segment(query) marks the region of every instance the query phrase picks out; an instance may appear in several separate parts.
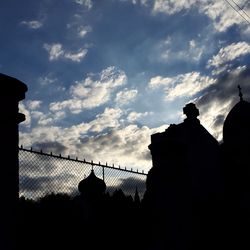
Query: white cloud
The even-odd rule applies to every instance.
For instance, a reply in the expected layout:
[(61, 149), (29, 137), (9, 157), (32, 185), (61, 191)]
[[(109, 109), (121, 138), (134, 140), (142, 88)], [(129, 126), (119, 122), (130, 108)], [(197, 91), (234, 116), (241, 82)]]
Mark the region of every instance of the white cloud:
[[(246, 20), (236, 12), (233, 8), (229, 6), (229, 4), (224, 1), (210, 0), (177, 0), (179, 1), (173, 0), (154, 0), (152, 12), (155, 14), (159, 13), (163, 13), (167, 15), (172, 15), (180, 12), (184, 10), (188, 10), (192, 8), (196, 8), (202, 13), (203, 13), (210, 18), (212, 22), (215, 29), (220, 32), (226, 31), (230, 27), (234, 25), (239, 25), (242, 29), (243, 32), (246, 28), (247, 24)], [(245, 7), (244, 11), (247, 13), (249, 10), (250, 6), (248, 5), (246, 0), (241, 0), (237, 2), (238, 6), (234, 2), (230, 2), (237, 11), (239, 5)], [(243, 11), (238, 10), (243, 16), (247, 17)]]
[(155, 47), (155, 49), (156, 53), (155, 52), (153, 56), (154, 58), (156, 54), (156, 59), (158, 62), (158, 60), (166, 62), (174, 60), (186, 61), (191, 62), (189, 61), (197, 62), (199, 61), (202, 56), (202, 55), (206, 48), (206, 41), (202, 41), (202, 44), (200, 41), (192, 40), (187, 41), (183, 43), (182, 42), (183, 46), (182, 48), (174, 48), (176, 47), (172, 45), (176, 43), (176, 42), (173, 37), (168, 37), (164, 39), (159, 41)]
[(216, 69), (212, 72), (215, 74), (217, 74), (225, 70), (229, 67), (229, 63), (238, 58), (245, 55), (250, 54), (250, 44), (249, 44), (245, 42), (240, 42), (236, 43), (233, 43), (225, 47), (220, 49), (217, 55), (213, 56), (208, 62), (207, 67), (213, 67)]
[(48, 51), (49, 55), (49, 60), (52, 61), (62, 58), (68, 59), (75, 62), (80, 62), (86, 55), (88, 51), (88, 50), (84, 48), (79, 50), (78, 52), (67, 52), (62, 48), (62, 44), (58, 43), (53, 43), (55, 44), (44, 44), (44, 49), (46, 49)]
[(215, 83), (215, 79), (211, 78), (207, 76), (201, 76), (199, 72), (189, 72), (191, 73), (181, 74), (171, 78), (169, 77), (164, 78), (160, 76), (156, 76), (156, 77), (150, 79), (149, 86), (149, 88), (155, 89), (161, 86), (163, 86), (166, 93), (166, 100), (170, 101), (180, 97), (191, 97)]
[(36, 114), (32, 112), (31, 113), (32, 118), (35, 118), (36, 115), (37, 120), (38, 118), (37, 124), (43, 126), (51, 125), (56, 123), (56, 122), (61, 120), (65, 118), (66, 116), (65, 112), (63, 111), (60, 111), (56, 112), (52, 112), (54, 113), (49, 112), (48, 114), (45, 114), (41, 112)]
[(127, 118), (128, 122), (132, 123), (138, 120), (143, 117), (147, 116), (151, 113), (148, 112), (140, 113), (133, 111), (129, 113)]
[(35, 20), (31, 20), (33, 21), (22, 21), (21, 24), (26, 26), (31, 29), (38, 29), (43, 26), (43, 23), (39, 21)]
[(49, 60), (51, 61), (56, 60), (64, 55), (64, 50), (62, 49), (62, 45), (58, 43), (54, 43), (56, 44), (50, 44), (52, 45), (46, 44), (45, 43), (43, 47), (48, 51), (49, 55)]
[(150, 0), (119, 0), (123, 2), (126, 1), (132, 2), (132, 4), (139, 4), (147, 6), (147, 5), (149, 1)]
[(64, 57), (71, 60), (75, 62), (80, 62), (86, 55), (88, 51), (87, 49), (83, 49), (79, 50), (79, 52), (75, 53), (70, 52), (66, 53), (65, 53)]
[(42, 103), (42, 101), (38, 100), (31, 100), (27, 102), (28, 109), (33, 110), (40, 108), (40, 107)]
[(88, 33), (92, 30), (90, 26), (80, 26), (78, 29), (78, 35), (82, 38), (86, 36), (87, 34)]
[[(152, 129), (145, 126), (139, 127), (136, 125), (131, 125), (124, 127), (116, 127), (107, 132), (92, 136), (83, 135), (82, 131), (87, 127), (93, 127), (83, 123), (83, 124), (76, 125), (66, 128), (54, 126), (39, 126), (35, 128), (29, 133), (20, 132), (20, 143), (26, 147), (29, 147), (38, 143), (41, 145), (43, 144), (55, 142), (59, 145), (64, 145), (64, 153), (67, 155), (77, 156), (80, 158), (84, 158), (98, 162), (107, 162), (110, 164), (115, 163), (113, 164), (129, 167), (138, 168), (141, 170), (147, 171), (151, 168), (152, 163), (148, 146), (150, 143), (150, 135), (157, 132), (163, 132), (167, 127), (167, 125)], [(108, 113), (114, 113), (115, 120), (119, 115), (119, 111), (110, 109), (105, 111), (107, 116)], [(99, 118), (104, 120), (101, 123), (105, 126), (104, 119), (101, 116), (91, 123), (95, 123)], [(111, 121), (112, 116), (107, 120)], [(46, 147), (42, 149), (46, 151)]]
[(44, 77), (39, 77), (38, 81), (40, 85), (45, 86), (49, 85), (55, 82), (56, 80), (57, 82), (57, 79), (50, 76), (46, 76)]
[[(189, 48), (186, 54), (186, 57), (190, 59), (190, 58), (194, 60), (195, 61), (199, 61), (202, 56), (203, 53), (205, 49), (205, 47), (203, 44), (202, 46), (198, 44), (195, 40), (190, 40), (189, 43)], [(183, 57), (185, 54), (184, 52), (184, 54)]]
[[(112, 66), (105, 69), (100, 73), (96, 75), (93, 74), (85, 79), (81, 82), (76, 82), (72, 87), (71, 85), (70, 91), (71, 99), (65, 100), (61, 102), (55, 102), (50, 104), (50, 110), (55, 111), (62, 110), (67, 108), (73, 113), (79, 113), (85, 109), (89, 109), (97, 107), (105, 103), (110, 100), (111, 93), (113, 92), (116, 87), (126, 84), (126, 74), (122, 71)], [(96, 81), (93, 79), (97, 77)]]
[[(221, 32), (225, 31), (230, 27), (236, 24), (240, 26), (244, 30), (247, 25), (246, 21), (231, 7), (230, 8), (229, 4), (224, 1), (211, 0), (207, 1), (204, 0), (200, 6), (200, 11), (206, 14), (213, 22), (214, 27), (217, 31)], [(238, 1), (238, 5), (243, 5), (241, 4), (248, 2), (246, 1)], [(231, 3), (235, 9), (239, 9), (238, 8), (232, 1)]]
[(195, 4), (196, 4), (198, 0), (177, 0), (179, 1), (173, 0), (155, 0), (154, 3), (153, 8), (153, 12), (156, 13), (160, 12), (165, 13), (171, 15), (179, 12), (185, 9), (189, 9), (190, 8)]
[(24, 120), (21, 124), (20, 122), (20, 126), (29, 127), (30, 127), (31, 123), (31, 116), (30, 112), (25, 105), (24, 102), (19, 102), (19, 107), (18, 105), (19, 111), (19, 112), (25, 115), (25, 122)]
[(88, 8), (89, 9), (91, 9), (93, 5), (92, 0), (75, 0), (76, 3), (80, 5), (82, 5)]
[(200, 110), (200, 115), (199, 119), (200, 119), (202, 125), (219, 141), (223, 140), (222, 139), (222, 132), (223, 126), (217, 126), (217, 122), (218, 116), (219, 116), (223, 117), (227, 115), (231, 108), (232, 104), (232, 100), (218, 101), (220, 100), (215, 100), (212, 102), (208, 104), (210, 105), (203, 106)]
[(100, 132), (107, 128), (118, 128), (120, 124), (119, 123), (119, 119), (123, 113), (121, 109), (107, 108), (105, 108), (104, 112), (101, 114), (97, 115), (95, 120), (94, 120), (89, 123), (89, 127), (88, 131), (95, 132), (99, 133)]
[(156, 76), (156, 77), (151, 78), (149, 84), (148, 83), (149, 88), (154, 89), (155, 89), (161, 86), (167, 86), (173, 82), (173, 78), (169, 77)]
[(115, 102), (119, 105), (125, 105), (132, 102), (133, 101), (134, 101), (137, 95), (138, 91), (135, 89), (128, 90), (126, 87), (125, 89), (121, 91), (116, 94)]

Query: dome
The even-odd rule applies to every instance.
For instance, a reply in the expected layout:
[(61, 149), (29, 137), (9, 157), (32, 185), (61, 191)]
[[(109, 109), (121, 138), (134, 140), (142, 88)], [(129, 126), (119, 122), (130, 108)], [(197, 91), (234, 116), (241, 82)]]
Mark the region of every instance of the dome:
[(241, 99), (231, 110), (228, 114), (225, 120), (223, 128), (223, 141), (226, 143), (240, 143), (250, 139), (250, 103)]
[(81, 181), (79, 182), (78, 187), (79, 192), (83, 195), (90, 196), (94, 196), (99, 195), (104, 193), (106, 189), (106, 185), (104, 181), (96, 176), (93, 169), (91, 171), (90, 175)]

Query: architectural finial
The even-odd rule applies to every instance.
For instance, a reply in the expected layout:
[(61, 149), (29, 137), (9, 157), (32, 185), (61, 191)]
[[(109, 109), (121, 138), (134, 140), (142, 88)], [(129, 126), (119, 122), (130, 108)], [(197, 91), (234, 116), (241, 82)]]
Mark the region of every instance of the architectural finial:
[(243, 94), (242, 94), (240, 85), (238, 85), (239, 93), (240, 101), (243, 101)]
[(197, 118), (198, 115), (199, 117), (199, 111), (196, 107), (194, 103), (190, 103), (188, 104), (183, 108), (183, 112), (187, 117), (189, 119), (193, 119)]

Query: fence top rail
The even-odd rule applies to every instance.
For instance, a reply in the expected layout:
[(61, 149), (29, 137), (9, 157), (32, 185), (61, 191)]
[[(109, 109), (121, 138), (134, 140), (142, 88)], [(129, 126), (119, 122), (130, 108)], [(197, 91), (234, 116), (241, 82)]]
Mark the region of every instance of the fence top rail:
[(132, 169), (134, 168), (129, 169), (125, 167), (123, 168), (119, 167), (115, 167), (114, 163), (112, 166), (111, 166), (106, 163), (107, 164), (96, 163), (92, 161), (86, 161), (85, 159), (81, 160), (80, 161), (77, 156), (76, 158), (71, 158), (69, 154), (67, 157), (65, 156), (60, 155), (62, 154), (56, 155), (51, 152), (49, 153), (43, 152), (42, 148), (40, 151), (33, 150), (32, 146), (30, 149), (28, 149), (24, 148), (22, 144), (19, 148), (19, 150), (20, 150), (37, 154), (47, 156), (56, 158), (61, 159), (77, 162), (81, 163), (90, 164), (88, 165), (103, 167), (117, 170), (122, 171), (138, 174), (147, 176), (143, 169), (141, 172), (137, 169), (136, 171)]

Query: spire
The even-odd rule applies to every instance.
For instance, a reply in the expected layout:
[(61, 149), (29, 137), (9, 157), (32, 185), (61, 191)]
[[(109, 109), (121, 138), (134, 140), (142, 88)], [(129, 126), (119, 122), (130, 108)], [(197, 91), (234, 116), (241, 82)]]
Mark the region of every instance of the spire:
[(137, 187), (136, 188), (134, 198), (134, 202), (138, 204), (139, 202), (140, 204), (140, 199)]
[(240, 85), (238, 85), (239, 93), (240, 101), (243, 101), (243, 94), (242, 94)]

